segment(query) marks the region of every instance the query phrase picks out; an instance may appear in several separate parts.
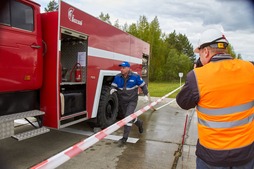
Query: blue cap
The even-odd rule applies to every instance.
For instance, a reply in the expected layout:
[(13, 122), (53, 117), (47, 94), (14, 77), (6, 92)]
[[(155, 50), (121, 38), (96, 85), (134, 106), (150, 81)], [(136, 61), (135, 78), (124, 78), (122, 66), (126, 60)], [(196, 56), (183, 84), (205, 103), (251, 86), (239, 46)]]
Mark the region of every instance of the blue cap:
[(119, 66), (124, 67), (130, 67), (130, 66), (129, 62), (125, 61), (120, 64), (119, 65)]

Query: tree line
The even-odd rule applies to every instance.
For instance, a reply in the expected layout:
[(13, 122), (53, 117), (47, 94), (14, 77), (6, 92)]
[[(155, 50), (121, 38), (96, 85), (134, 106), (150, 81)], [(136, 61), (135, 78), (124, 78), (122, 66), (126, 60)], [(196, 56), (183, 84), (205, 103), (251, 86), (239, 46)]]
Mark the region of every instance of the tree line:
[[(150, 43), (150, 53), (149, 76), (149, 81), (174, 81), (179, 79), (178, 73), (182, 72), (186, 75), (188, 71), (190, 71), (193, 67), (193, 63), (196, 58), (191, 44), (186, 36), (182, 34), (177, 34), (175, 30), (169, 34), (164, 34), (160, 28), (159, 22), (157, 16), (149, 23), (145, 15), (140, 17), (137, 23), (133, 23), (130, 25), (124, 24), (121, 28), (117, 20), (113, 26), (114, 26), (136, 37), (141, 39), (146, 42)], [(109, 14), (104, 14), (102, 12), (98, 18), (112, 25)]]
[[(136, 37), (141, 39), (146, 42), (150, 43), (150, 54), (149, 77), (149, 81), (174, 81), (179, 80), (178, 72), (182, 72), (185, 76), (193, 67), (193, 64), (196, 59), (196, 56), (193, 51), (193, 47), (186, 36), (186, 35), (179, 33), (178, 34), (174, 31), (168, 34), (162, 32), (157, 16), (150, 23), (145, 16), (140, 16), (137, 23), (133, 23), (129, 25), (125, 23), (121, 28), (117, 19), (114, 24), (111, 23), (109, 14), (105, 14), (101, 13), (98, 18)], [(241, 58), (241, 55), (236, 56), (232, 46), (229, 43), (228, 49), (228, 53), (232, 55), (235, 58)]]
[[(186, 35), (179, 33), (178, 34), (174, 31), (168, 34), (162, 32), (157, 16), (150, 22), (148, 20), (146, 16), (140, 16), (138, 21), (129, 25), (126, 22), (124, 25), (120, 25), (118, 20), (115, 21), (113, 25), (110, 19), (110, 15), (101, 12), (98, 18), (105, 22), (118, 28), (150, 44), (150, 52), (149, 77), (149, 81), (161, 81), (159, 82), (168, 81), (174, 81), (179, 80), (178, 72), (182, 72), (185, 76), (193, 67), (193, 64), (196, 59), (196, 56), (193, 51), (193, 47), (186, 36)], [(46, 11), (58, 10), (58, 4), (53, 0), (51, 0), (48, 5), (48, 7), (44, 9)], [(235, 58), (241, 58), (241, 54), (236, 55), (231, 44), (228, 47), (228, 53), (232, 55)]]

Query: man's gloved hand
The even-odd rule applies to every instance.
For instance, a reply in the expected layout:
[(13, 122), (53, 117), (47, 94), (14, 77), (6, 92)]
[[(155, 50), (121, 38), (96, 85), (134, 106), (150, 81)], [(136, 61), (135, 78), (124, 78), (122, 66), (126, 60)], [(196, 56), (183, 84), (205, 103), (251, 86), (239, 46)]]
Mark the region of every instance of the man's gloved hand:
[(144, 97), (144, 102), (148, 102), (149, 100), (148, 96), (146, 94)]
[(111, 95), (118, 90), (115, 89), (111, 89), (110, 91), (110, 95)]

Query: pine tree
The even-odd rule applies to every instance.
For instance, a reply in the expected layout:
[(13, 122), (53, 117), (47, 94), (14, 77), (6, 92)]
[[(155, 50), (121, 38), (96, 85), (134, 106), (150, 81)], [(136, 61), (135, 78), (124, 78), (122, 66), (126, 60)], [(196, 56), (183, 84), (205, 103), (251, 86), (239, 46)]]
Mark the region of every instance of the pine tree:
[(111, 25), (112, 25), (111, 20), (110, 22), (110, 17), (108, 13), (106, 14), (105, 15), (102, 11), (100, 15), (99, 14), (99, 19)]
[(48, 7), (44, 8), (44, 11), (47, 12), (57, 11), (58, 9), (58, 4), (55, 0), (51, 0), (47, 6)]

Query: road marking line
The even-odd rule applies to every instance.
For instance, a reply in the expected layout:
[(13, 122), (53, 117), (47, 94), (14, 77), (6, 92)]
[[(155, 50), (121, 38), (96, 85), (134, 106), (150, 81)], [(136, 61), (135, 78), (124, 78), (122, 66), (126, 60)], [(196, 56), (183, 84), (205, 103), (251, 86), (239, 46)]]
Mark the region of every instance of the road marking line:
[[(92, 132), (93, 131), (86, 131), (70, 128), (63, 128), (59, 130), (61, 131), (68, 132), (70, 133), (82, 135), (86, 136), (90, 136), (96, 133)], [(104, 138), (111, 140), (116, 141), (117, 141), (123, 137), (121, 136), (113, 135), (109, 135)], [(139, 140), (138, 138), (128, 137), (128, 138), (127, 142), (130, 143), (137, 143), (138, 139)]]

